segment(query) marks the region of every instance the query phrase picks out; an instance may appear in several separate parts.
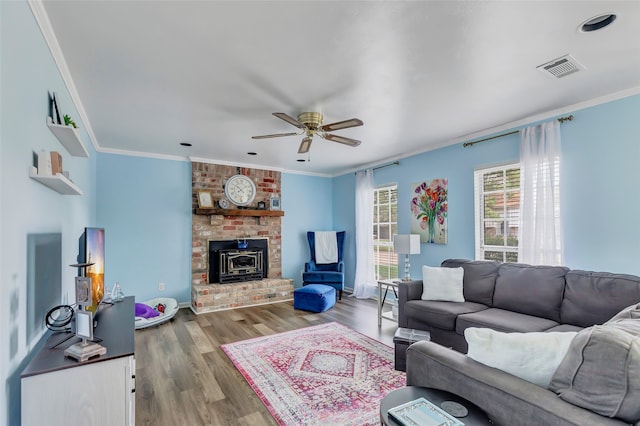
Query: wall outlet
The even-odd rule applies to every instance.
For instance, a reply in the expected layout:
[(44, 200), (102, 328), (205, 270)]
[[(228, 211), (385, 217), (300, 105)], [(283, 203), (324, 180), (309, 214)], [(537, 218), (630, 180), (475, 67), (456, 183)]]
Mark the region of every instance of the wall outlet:
[(159, 283), (158, 288), (159, 291), (164, 291), (165, 289), (165, 283), (161, 283), (163, 282)]

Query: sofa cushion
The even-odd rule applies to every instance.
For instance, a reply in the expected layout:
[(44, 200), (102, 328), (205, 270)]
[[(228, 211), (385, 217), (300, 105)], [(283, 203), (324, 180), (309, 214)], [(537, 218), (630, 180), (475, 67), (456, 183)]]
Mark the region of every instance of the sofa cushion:
[(590, 327), (580, 332), (574, 339), (566, 356), (552, 377), (549, 389), (555, 392), (565, 401), (608, 417), (615, 417), (631, 423), (640, 422), (640, 348), (640, 320), (620, 319), (612, 323)]
[(310, 283), (342, 283), (344, 279), (344, 275), (342, 272), (326, 271), (316, 271), (312, 272), (303, 272), (303, 281)]
[(535, 266), (520, 264), (507, 263), (499, 265), (493, 300), (493, 307), (549, 319), (560, 323), (560, 307), (563, 296), (565, 284), (565, 275), (569, 269), (565, 267), (549, 266)]
[(406, 317), (410, 323), (414, 320), (439, 328), (446, 330), (454, 330), (458, 315), (466, 313), (475, 312), (487, 309), (487, 306), (471, 302), (448, 302), (436, 301), (412, 300), (405, 303), (404, 309)]
[(464, 298), (467, 301), (480, 303), (488, 306), (492, 306), (494, 289), (498, 270), (499, 263), (491, 261), (475, 261), (460, 259), (450, 259), (443, 261), (441, 266), (455, 268), (461, 266), (464, 270), (463, 286)]
[(467, 356), (486, 365), (509, 373), (542, 387), (547, 387), (555, 371), (568, 351), (570, 343), (577, 333), (573, 332), (557, 332), (503, 333), (491, 329), (470, 327), (465, 330), (464, 334), (468, 344), (468, 351)]
[(602, 324), (617, 312), (632, 303), (640, 302), (640, 277), (629, 275), (573, 270), (566, 273), (566, 284), (564, 297), (561, 306), (561, 322), (586, 327), (598, 324)]
[(558, 323), (547, 319), (495, 308), (490, 308), (478, 312), (462, 314), (457, 318), (456, 325), (456, 333), (463, 335), (465, 329), (471, 327), (491, 328), (498, 331), (509, 332), (534, 332), (545, 331), (553, 327), (558, 325)]
[(463, 280), (464, 268), (453, 268), (431, 267), (426, 265), (422, 267), (423, 283), (423, 291), (421, 299), (425, 300), (459, 302), (464, 302), (463, 289)]

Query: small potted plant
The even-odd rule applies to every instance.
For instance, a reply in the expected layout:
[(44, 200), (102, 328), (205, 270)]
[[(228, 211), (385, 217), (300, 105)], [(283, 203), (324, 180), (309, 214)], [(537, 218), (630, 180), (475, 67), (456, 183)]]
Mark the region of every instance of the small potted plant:
[(64, 118), (64, 121), (65, 125), (69, 126), (69, 125), (73, 127), (74, 128), (78, 128), (77, 124), (75, 122), (70, 116), (65, 114), (63, 118)]

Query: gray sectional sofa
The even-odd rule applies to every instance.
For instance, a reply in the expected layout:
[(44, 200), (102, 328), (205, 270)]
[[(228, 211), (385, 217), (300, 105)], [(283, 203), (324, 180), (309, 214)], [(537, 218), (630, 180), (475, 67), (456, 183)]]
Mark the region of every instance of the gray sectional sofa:
[[(640, 276), (571, 270), (563, 267), (538, 266), (452, 259), (442, 262), (443, 267), (462, 267), (464, 271), (463, 286), (465, 302), (450, 302), (421, 300), (423, 281), (402, 282), (399, 286), (399, 326), (430, 331), (432, 341), (414, 343), (407, 351), (407, 385), (429, 387), (446, 390), (469, 400), (484, 409), (496, 425), (622, 425), (631, 423), (602, 415), (568, 402), (552, 391), (476, 361), (463, 354), (468, 350), (463, 331), (470, 327), (489, 328), (503, 332), (583, 331), (583, 335), (592, 329), (587, 327), (605, 323), (625, 308), (640, 302)], [(594, 383), (605, 388), (611, 384), (594, 376)], [(640, 304), (633, 315), (640, 321)], [(640, 426), (640, 421), (633, 420), (632, 424)], [(637, 334), (629, 339), (638, 339)]]
[(624, 308), (640, 301), (640, 278), (630, 275), (572, 270), (565, 267), (541, 266), (456, 259), (442, 261), (442, 267), (460, 267), (464, 268), (463, 290), (465, 302), (449, 302), (421, 300), (423, 289), (421, 280), (400, 283), (398, 298), (399, 327), (430, 331), (432, 341), (464, 353), (468, 350), (463, 331), (469, 327), (485, 327), (504, 332), (575, 331), (597, 324), (602, 324)]

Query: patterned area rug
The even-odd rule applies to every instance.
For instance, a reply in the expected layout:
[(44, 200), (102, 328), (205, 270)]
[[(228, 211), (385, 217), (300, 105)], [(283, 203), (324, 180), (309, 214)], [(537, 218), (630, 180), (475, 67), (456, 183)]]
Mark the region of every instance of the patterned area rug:
[(283, 333), (222, 345), (223, 349), (263, 402), (280, 425), (379, 425), (379, 405), (382, 398), (392, 390), (405, 386), (405, 373), (393, 369), (393, 350), (386, 345), (337, 323), (329, 323)]

